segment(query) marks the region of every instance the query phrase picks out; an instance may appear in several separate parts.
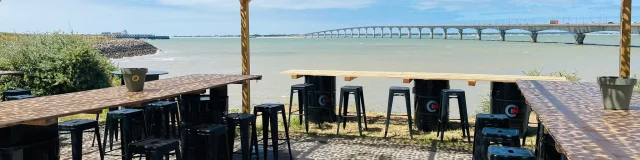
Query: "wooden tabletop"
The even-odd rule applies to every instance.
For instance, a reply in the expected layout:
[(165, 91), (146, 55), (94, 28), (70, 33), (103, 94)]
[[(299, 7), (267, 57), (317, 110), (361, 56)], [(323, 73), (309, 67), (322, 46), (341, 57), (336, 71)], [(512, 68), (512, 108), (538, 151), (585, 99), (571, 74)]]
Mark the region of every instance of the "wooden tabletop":
[(172, 98), (182, 94), (194, 92), (231, 84), (240, 83), (246, 80), (256, 80), (261, 79), (261, 75), (227, 75), (205, 74), (198, 74), (146, 82), (144, 88), (144, 92), (128, 92), (124, 86), (115, 87), (49, 96), (14, 101), (0, 102), (0, 127), (5, 127), (33, 121), (59, 117), (108, 108), (142, 103), (154, 100), (166, 98)]
[(412, 79), (429, 80), (456, 80), (479, 81), (502, 82), (516, 82), (516, 80), (534, 80), (557, 81), (566, 81), (566, 78), (562, 77), (540, 76), (531, 76), (509, 75), (474, 74), (454, 73), (434, 73), (412, 72), (388, 72), (366, 71), (350, 71), (328, 70), (289, 70), (280, 73), (283, 74), (290, 74), (295, 79), (305, 76), (338, 76), (345, 77), (345, 81), (350, 81), (358, 77), (381, 78), (396, 78), (403, 79), (405, 83), (409, 83)]
[(634, 93), (632, 98), (630, 110), (604, 110), (601, 94), (598, 84), (594, 83), (562, 82), (518, 80), (517, 83), (528, 103), (538, 116), (540, 120), (548, 131), (556, 141), (556, 145), (560, 148), (568, 158), (573, 160), (584, 159), (640, 159), (640, 94)]
[(0, 71), (0, 75), (23, 75), (24, 73), (25, 72), (19, 71)]

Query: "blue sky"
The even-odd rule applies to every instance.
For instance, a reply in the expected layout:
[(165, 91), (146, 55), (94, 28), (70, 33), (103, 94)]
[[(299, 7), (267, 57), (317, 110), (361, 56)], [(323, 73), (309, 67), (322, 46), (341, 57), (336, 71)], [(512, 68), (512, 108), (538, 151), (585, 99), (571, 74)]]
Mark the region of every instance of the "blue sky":
[[(620, 0), (253, 0), (250, 5), (251, 34), (304, 33), (337, 28), (374, 25), (408, 25), (494, 23), (547, 23), (549, 19), (559, 19), (563, 22), (582, 23), (584, 17), (585, 21), (606, 21), (618, 21)], [(131, 33), (150, 33), (160, 35), (197, 35), (240, 34), (239, 7), (239, 0), (0, 0), (0, 32), (50, 32), (56, 30), (70, 31), (70, 28), (79, 33), (99, 33), (103, 31), (116, 31), (127, 30)], [(634, 21), (640, 21), (640, 7), (634, 7)], [(636, 1), (633, 6), (640, 6), (640, 2)]]

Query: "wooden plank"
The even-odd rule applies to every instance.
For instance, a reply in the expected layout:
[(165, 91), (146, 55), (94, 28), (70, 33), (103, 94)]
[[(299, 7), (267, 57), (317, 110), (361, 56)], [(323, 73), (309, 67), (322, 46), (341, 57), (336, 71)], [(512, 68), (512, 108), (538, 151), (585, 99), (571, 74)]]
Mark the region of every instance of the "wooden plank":
[(411, 83), (413, 79), (403, 79), (403, 83)]
[(344, 77), (344, 81), (351, 81), (357, 78), (358, 77)]
[(48, 118), (50, 119), (39, 120), (26, 122), (22, 124), (29, 125), (42, 126), (46, 126), (57, 123), (58, 122), (58, 118)]
[(532, 76), (510, 75), (502, 75), (480, 74), (449, 73), (432, 73), (410, 72), (387, 72), (365, 71), (349, 71), (327, 70), (289, 70), (280, 73), (283, 74), (287, 74), (299, 76), (303, 75), (318, 76), (331, 76), (354, 77), (383, 78), (393, 78), (410, 79), (433, 80), (466, 80), (498, 82), (507, 82), (514, 83), (518, 80), (532, 80), (555, 81), (568, 81), (563, 77), (541, 76)]
[(469, 80), (468, 82), (468, 86), (476, 86), (476, 81), (474, 80)]

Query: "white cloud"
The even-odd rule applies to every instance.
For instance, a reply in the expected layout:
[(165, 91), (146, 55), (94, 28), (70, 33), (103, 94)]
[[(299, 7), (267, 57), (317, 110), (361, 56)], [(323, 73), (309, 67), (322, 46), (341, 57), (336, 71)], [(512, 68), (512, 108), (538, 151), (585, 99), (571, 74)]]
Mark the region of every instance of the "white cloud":
[[(365, 8), (371, 6), (376, 3), (376, 0), (347, 0), (343, 1), (333, 0), (254, 0), (249, 4), (253, 7), (275, 9), (289, 9), (293, 10), (316, 9), (352, 9)], [(239, 0), (156, 0), (161, 4), (165, 5), (180, 6), (195, 6), (220, 9), (227, 8), (231, 8), (236, 11), (239, 5)]]

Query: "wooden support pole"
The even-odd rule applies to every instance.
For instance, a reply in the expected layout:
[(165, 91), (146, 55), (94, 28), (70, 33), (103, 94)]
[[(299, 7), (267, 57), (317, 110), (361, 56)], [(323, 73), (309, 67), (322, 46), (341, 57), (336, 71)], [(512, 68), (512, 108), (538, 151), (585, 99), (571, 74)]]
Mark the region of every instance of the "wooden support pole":
[(357, 78), (358, 77), (344, 77), (344, 81), (351, 81)]
[(631, 24), (631, 10), (632, 0), (621, 0), (621, 20), (620, 25), (621, 23), (620, 42), (620, 69), (619, 76), (623, 78), (629, 78), (630, 74), (630, 58)]
[[(252, 0), (240, 0), (241, 6), (240, 10), (241, 20), (241, 42), (242, 64), (242, 75), (250, 75), (250, 37), (249, 26), (249, 2)], [(243, 97), (242, 102), (242, 113), (250, 113), (251, 107), (250, 108), (251, 103), (250, 98), (250, 81), (243, 81), (242, 88), (242, 93)]]
[(403, 83), (411, 83), (413, 79), (403, 79)]

